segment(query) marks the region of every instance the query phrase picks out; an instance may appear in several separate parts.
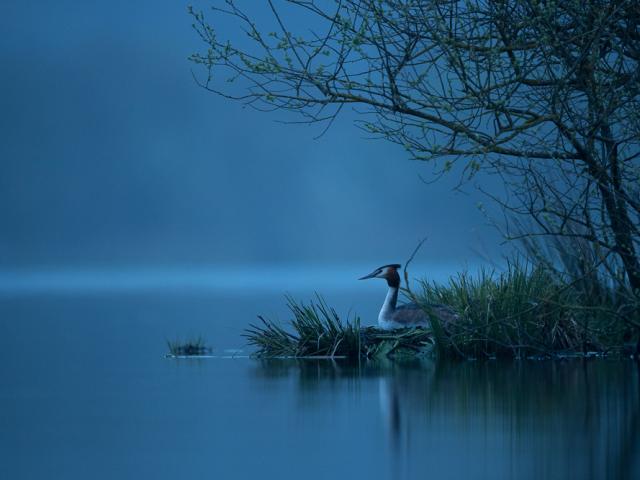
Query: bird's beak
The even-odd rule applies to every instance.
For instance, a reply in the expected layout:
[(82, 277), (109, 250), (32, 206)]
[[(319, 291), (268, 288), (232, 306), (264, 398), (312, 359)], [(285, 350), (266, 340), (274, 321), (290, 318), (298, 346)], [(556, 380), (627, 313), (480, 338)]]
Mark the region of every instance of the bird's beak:
[(359, 280), (363, 280), (373, 278), (377, 277), (376, 276), (376, 271), (375, 271), (371, 273), (358, 279)]

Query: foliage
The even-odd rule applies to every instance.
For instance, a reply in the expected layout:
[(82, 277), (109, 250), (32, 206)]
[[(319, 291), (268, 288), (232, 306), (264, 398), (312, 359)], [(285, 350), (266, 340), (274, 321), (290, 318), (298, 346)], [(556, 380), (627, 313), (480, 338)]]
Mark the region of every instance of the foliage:
[(498, 274), (483, 269), (476, 276), (465, 272), (453, 278), (445, 286), (421, 281), (422, 292), (418, 296), (426, 303), (445, 303), (451, 305), (460, 315), (460, 320), (448, 328), (444, 348), (465, 357), (508, 355), (518, 357), (596, 352), (604, 353), (623, 346), (625, 330), (608, 298), (601, 298), (599, 303), (591, 302), (586, 304), (578, 291), (573, 286), (561, 283), (548, 271), (540, 267), (534, 267), (510, 262), (504, 272)]
[(322, 297), (318, 296), (316, 300), (306, 304), (297, 302), (291, 297), (287, 295), (287, 305), (293, 316), (290, 326), (294, 333), (276, 323), (259, 315), (262, 325), (252, 325), (246, 330), (245, 335), (250, 345), (257, 347), (257, 355), (271, 357), (349, 356), (360, 350), (359, 318), (355, 317), (353, 323), (349, 322), (343, 323), (334, 309), (328, 306)]

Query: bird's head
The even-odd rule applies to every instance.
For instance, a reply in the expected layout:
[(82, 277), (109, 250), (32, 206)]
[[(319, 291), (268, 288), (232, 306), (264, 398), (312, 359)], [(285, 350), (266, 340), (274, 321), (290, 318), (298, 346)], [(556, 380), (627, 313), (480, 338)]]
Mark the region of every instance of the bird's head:
[(398, 288), (400, 284), (400, 277), (398, 271), (402, 266), (399, 264), (389, 264), (377, 268), (371, 273), (358, 279), (361, 280), (376, 278), (386, 279), (389, 286)]

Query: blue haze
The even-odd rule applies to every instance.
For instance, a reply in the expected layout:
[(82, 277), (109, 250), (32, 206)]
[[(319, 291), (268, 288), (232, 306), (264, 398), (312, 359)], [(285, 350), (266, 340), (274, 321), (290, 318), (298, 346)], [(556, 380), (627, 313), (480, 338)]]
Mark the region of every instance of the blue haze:
[(195, 86), (188, 54), (204, 49), (181, 2), (22, 2), (6, 4), (0, 21), (3, 33), (0, 55), (4, 73), (0, 80), (1, 118), (0, 166), (0, 263), (5, 267), (123, 266), (136, 265), (222, 265), (338, 263), (378, 264), (405, 259), (421, 236), (430, 237), (421, 260), (459, 263), (478, 260), (478, 252), (494, 255), (500, 238), (477, 211), (478, 194), (462, 195), (454, 192), (455, 176), (427, 186), (418, 177), (431, 178), (431, 166), (408, 161), (401, 147), (367, 139), (353, 124), (354, 114), (347, 113), (322, 139), (314, 140), (321, 130), (317, 127), (285, 125), (276, 122), (295, 118), (284, 113), (263, 114), (215, 96)]

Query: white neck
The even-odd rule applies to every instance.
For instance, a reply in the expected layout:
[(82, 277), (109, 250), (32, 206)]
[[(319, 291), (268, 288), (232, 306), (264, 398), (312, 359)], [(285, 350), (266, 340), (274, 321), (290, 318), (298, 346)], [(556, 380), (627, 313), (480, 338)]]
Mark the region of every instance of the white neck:
[(398, 293), (398, 288), (390, 286), (388, 291), (383, 305), (378, 317), (379, 323), (384, 321), (388, 321), (391, 317), (396, 308)]

